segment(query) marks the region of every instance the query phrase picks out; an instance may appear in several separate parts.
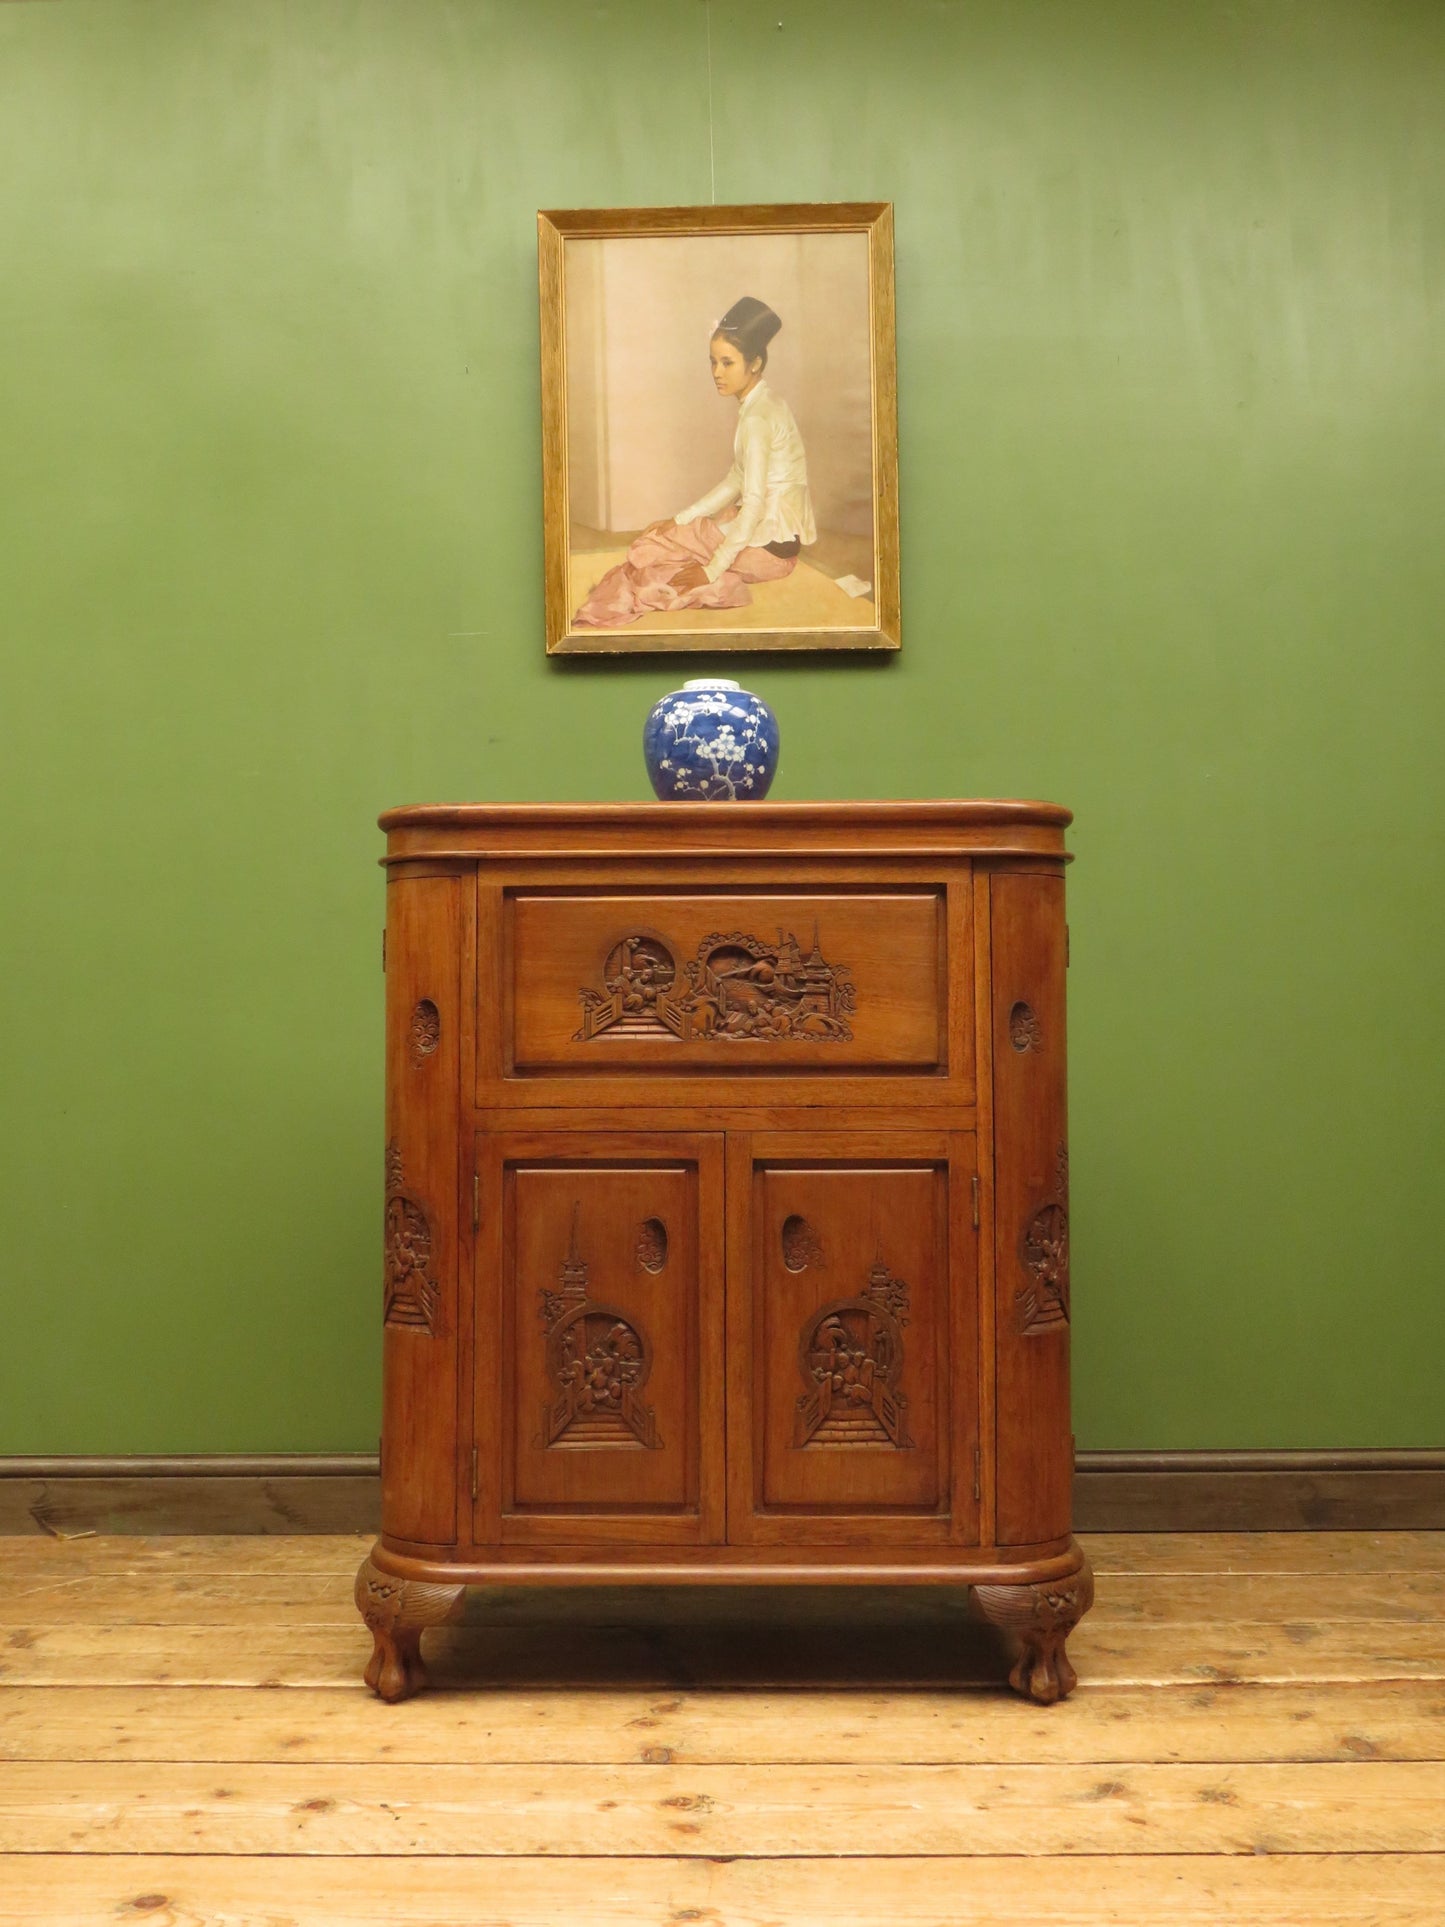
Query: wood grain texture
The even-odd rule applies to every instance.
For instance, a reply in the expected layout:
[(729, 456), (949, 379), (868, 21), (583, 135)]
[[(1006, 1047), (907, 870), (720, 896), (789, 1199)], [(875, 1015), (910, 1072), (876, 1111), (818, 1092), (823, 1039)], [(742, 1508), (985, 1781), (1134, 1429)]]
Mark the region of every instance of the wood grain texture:
[[(432, 1679), (459, 1687), (519, 1683), (568, 1687), (622, 1682), (671, 1688), (889, 1686), (897, 1689), (998, 1686), (1014, 1657), (1003, 1634), (971, 1622), (961, 1598), (942, 1596), (933, 1620), (901, 1618), (890, 1593), (759, 1593), (748, 1620), (686, 1615), (688, 1600), (711, 1601), (714, 1593), (656, 1590), (649, 1594), (555, 1595), (576, 1605), (567, 1621), (467, 1622), (428, 1634), (427, 1657)], [(1318, 1621), (1299, 1615), (1283, 1626), (1198, 1620), (1113, 1626), (1098, 1631), (1086, 1617), (1069, 1644), (1080, 1677), (1109, 1685), (1191, 1686), (1317, 1682), (1445, 1681), (1445, 1634), (1440, 1623), (1381, 1620)], [(0, 1643), (0, 1685), (356, 1685), (371, 1648), (370, 1636), (353, 1613), (332, 1624), (272, 1624), (239, 1616), (230, 1627), (76, 1621), (10, 1627)], [(834, 1600), (829, 1619), (787, 1613), (791, 1600)]]
[(927, 1860), (779, 1858), (714, 1863), (703, 1859), (401, 1858), (291, 1859), (123, 1854), (22, 1856), (6, 1863), (0, 1922), (45, 1922), (47, 1927), (94, 1927), (97, 1920), (157, 1920), (171, 1927), (364, 1927), (558, 1927), (559, 1921), (585, 1920), (588, 1927), (675, 1927), (690, 1921), (721, 1927), (948, 1927), (988, 1923), (1060, 1927), (1160, 1927), (1219, 1927), (1222, 1922), (1249, 1922), (1251, 1927), (1315, 1927), (1368, 1921), (1376, 1927), (1439, 1927), (1439, 1867), (1432, 1857), (1394, 1853), (1267, 1856), (1101, 1856), (1070, 1861), (1066, 1883), (1050, 1859), (940, 1857)]
[(132, 1764), (111, 1766), (102, 1798), (89, 1763), (0, 1763), (0, 1853), (108, 1850), (120, 1841), (137, 1853), (392, 1855), (777, 1856), (800, 1851), (832, 1858), (862, 1857), (879, 1837), (900, 1857), (1020, 1853), (1055, 1857), (1164, 1853), (1445, 1852), (1445, 1763), (1211, 1765), (1041, 1766), (796, 1765), (784, 1776), (769, 1766), (399, 1765), (229, 1764)]
[(630, 1685), (532, 1690), (507, 1683), (483, 1694), (431, 1693), (379, 1727), (375, 1706), (359, 1692), (300, 1686), (278, 1693), (243, 1687), (9, 1686), (0, 1692), (0, 1761), (377, 1763), (471, 1764), (837, 1764), (1039, 1764), (1439, 1761), (1445, 1758), (1445, 1686), (1403, 1681), (1321, 1686), (1304, 1684), (1221, 1686), (1080, 1686), (1064, 1719), (996, 1692), (824, 1690), (795, 1686), (780, 1694), (703, 1689), (651, 1692)]
[[(799, 1136), (791, 1158), (776, 1146), (754, 1167), (751, 1281), (761, 1313), (754, 1339), (754, 1375), (748, 1411), (760, 1411), (763, 1421), (757, 1490), (760, 1506), (821, 1511), (946, 1513), (950, 1494), (950, 1315), (947, 1164), (858, 1163), (846, 1156), (819, 1168), (830, 1147), (828, 1138)], [(811, 1242), (806, 1255), (785, 1253), (784, 1233), (791, 1220)], [(838, 1391), (809, 1427), (803, 1408), (837, 1382)], [(878, 1276), (882, 1298), (895, 1294), (897, 1317), (869, 1295)], [(874, 1370), (871, 1398), (861, 1375)], [(743, 1537), (748, 1527), (736, 1520), (733, 1537)]]
[[(615, 889), (607, 894), (516, 892), (509, 898), (512, 996), (511, 1070), (520, 1073), (547, 1070), (578, 1076), (640, 1070), (671, 1079), (683, 1068), (777, 1073), (802, 1067), (830, 1073), (885, 1068), (932, 1072), (944, 1064), (947, 967), (942, 925), (945, 891), (820, 889), (815, 886), (787, 895), (770, 890), (699, 896), (682, 891)], [(784, 968), (775, 952), (748, 970), (744, 942), (781, 946), (787, 938), (800, 958), (819, 957), (826, 987), (841, 993), (836, 1008), (805, 1012), (791, 1023), (791, 1006), (774, 992)], [(620, 953), (630, 940), (642, 942), (656, 984), (633, 971), (638, 1009), (588, 1036), (586, 998), (598, 998), (626, 965)], [(688, 967), (704, 972), (714, 951), (720, 952), (722, 1001), (691, 1009)]]
[[(994, 1184), (997, 1536), (1002, 1543), (1040, 1538), (1069, 1524), (1072, 1516), (1072, 1436), (1070, 1426), (1070, 1317), (1067, 1248), (1068, 1177), (1065, 1032), (1065, 925), (1062, 881), (1054, 877), (1001, 873), (990, 877)], [(1022, 1042), (1014, 1012), (1027, 1010), (1033, 1026)], [(1063, 1256), (1051, 1248), (1060, 1239)]]
[[(645, 822), (634, 826), (629, 861), (555, 861), (542, 842), (531, 860), (489, 855), (478, 871), (476, 1093), (484, 1127), (509, 1112), (565, 1110), (588, 1129), (629, 1128), (642, 1105), (658, 1127), (744, 1129), (775, 1123), (815, 1124), (821, 1089), (834, 1113), (866, 1115), (905, 1129), (925, 1110), (967, 1124), (976, 1093), (973, 1062), (970, 864), (960, 857), (896, 858), (875, 827), (872, 856), (831, 858), (812, 829), (790, 859), (782, 841), (756, 837), (746, 852), (716, 849), (705, 868), (667, 844), (655, 850)], [(640, 934), (665, 945), (673, 961), (672, 1005), (707, 936), (722, 932), (812, 946), (815, 919), (826, 962), (853, 986), (848, 1038), (639, 1035), (619, 1023), (588, 1039), (582, 993), (606, 986), (617, 942)], [(905, 928), (893, 929), (900, 904)]]
[[(473, 1428), (479, 1451), (474, 1531), (513, 1548), (545, 1548), (555, 1542), (602, 1548), (651, 1543), (683, 1546), (718, 1541), (723, 1535), (722, 1138), (688, 1134), (553, 1132), (488, 1133), (478, 1141), (479, 1205)], [(635, 1335), (626, 1342), (645, 1348), (646, 1382), (637, 1389), (638, 1409), (652, 1429), (645, 1434), (627, 1429), (569, 1451), (565, 1424), (550, 1447), (543, 1443), (547, 1412), (557, 1397), (565, 1279), (592, 1305), (611, 1306), (613, 1319), (589, 1312), (584, 1325), (602, 1343), (614, 1325)], [(639, 1258), (639, 1232), (654, 1220), (664, 1228), (668, 1251), (655, 1273)], [(545, 1330), (538, 1309), (556, 1299)]]
[[(252, 1572), (237, 1558), (229, 1570), (198, 1570), (155, 1564), (144, 1575), (136, 1609), (111, 1614), (152, 1624), (230, 1625), (258, 1612), (279, 1624), (332, 1624), (352, 1592), (352, 1574), (332, 1571)], [(1289, 1573), (1150, 1574), (1111, 1574), (1108, 1587), (1109, 1617), (1116, 1626), (1163, 1625), (1187, 1620), (1270, 1625), (1292, 1624), (1302, 1605), (1301, 1575)], [(1311, 1624), (1368, 1620), (1445, 1623), (1445, 1581), (1439, 1573), (1394, 1571), (1383, 1584), (1381, 1574), (1340, 1570), (1324, 1585), (1307, 1589)], [(83, 1580), (78, 1574), (27, 1572), (0, 1560), (8, 1578), (0, 1597), (0, 1627), (75, 1624)], [(576, 1618), (576, 1608), (559, 1592), (502, 1588), (469, 1593), (468, 1617), (487, 1624), (502, 1619), (560, 1625)], [(691, 1610), (710, 1621), (741, 1623), (767, 1615), (772, 1602), (740, 1587)], [(943, 1614), (923, 1587), (891, 1592), (883, 1609), (896, 1621), (942, 1622)], [(835, 1613), (821, 1590), (777, 1609), (824, 1622)], [(648, 1593), (637, 1589), (625, 1596), (629, 1609), (663, 1622), (674, 1601), (650, 1601)], [(606, 1602), (603, 1588), (591, 1588), (590, 1599)], [(358, 1540), (354, 1559), (366, 1550), (366, 1541)]]
[[(513, 1421), (504, 1477), (504, 1512), (517, 1516), (542, 1509), (569, 1516), (569, 1531), (585, 1538), (591, 1512), (672, 1511), (700, 1519), (699, 1248), (721, 1238), (721, 1196), (714, 1190), (702, 1225), (697, 1165), (616, 1164), (572, 1139), (559, 1139), (555, 1148), (569, 1159), (561, 1169), (508, 1158), (503, 1318), (500, 1327), (481, 1321), (481, 1343), (499, 1345), (514, 1379), (505, 1399)], [(557, 1409), (568, 1371), (580, 1378), (589, 1344), (600, 1357), (612, 1334), (621, 1334), (621, 1369), (638, 1373), (636, 1389), (612, 1387), (632, 1405), (609, 1403), (605, 1388), (597, 1404)], [(663, 1226), (667, 1255), (654, 1268), (637, 1257), (642, 1227)], [(562, 1299), (562, 1280), (575, 1274), (582, 1297), (574, 1305)], [(551, 1294), (556, 1314), (538, 1319), (538, 1290)], [(581, 1398), (590, 1398), (590, 1381), (578, 1385)]]
[[(387, 888), (383, 1361), (381, 1504), (384, 1531), (444, 1544), (457, 1535), (458, 1394), (460, 1245), (458, 1148), (455, 1124), (459, 1094), (460, 960), (463, 883), (459, 877), (391, 877)], [(425, 1052), (417, 1048), (418, 1013), (423, 1005), (433, 1014), (435, 1039)], [(439, 1479), (431, 1469), (443, 1463), (450, 1469)]]
[(387, 835), (387, 864), (444, 855), (466, 861), (542, 858), (551, 863), (588, 856), (634, 857), (640, 853), (667, 859), (722, 859), (748, 851), (765, 860), (817, 854), (834, 858), (967, 853), (1065, 859), (1063, 835), (1073, 813), (1053, 803), (1006, 799), (783, 803), (763, 800), (733, 809), (685, 802), (609, 804), (417, 804), (386, 810), (377, 821)]
[[(1280, 1575), (1363, 1577), (1445, 1573), (1445, 1531), (1385, 1532), (1330, 1531), (1274, 1533), (1092, 1533), (1082, 1541), (1098, 1579), (1116, 1575), (1221, 1578)], [(76, 1585), (87, 1577), (127, 1576), (143, 1581), (161, 1573), (252, 1576), (294, 1574), (350, 1578), (368, 1541), (365, 1532), (321, 1535), (96, 1535), (64, 1541), (47, 1535), (10, 1538), (0, 1548), (0, 1572), (7, 1576), (49, 1575)], [(1310, 1596), (1323, 1601), (1332, 1589), (1314, 1586)]]
[[(1087, 1680), (1065, 1706), (1039, 1710), (999, 1690), (998, 1637), (942, 1592), (502, 1592), (469, 1596), (463, 1623), (427, 1633), (441, 1664), (474, 1666), (465, 1688), (383, 1708), (356, 1680), (366, 1635), (345, 1602), (358, 1538), (8, 1540), (0, 1557), (0, 1922), (408, 1923), (712, 1923), (756, 1927), (844, 1921), (875, 1927), (994, 1921), (1315, 1927), (1332, 1921), (1437, 1927), (1445, 1836), (1445, 1533), (1092, 1537), (1101, 1600), (1076, 1637)], [(1412, 1665), (1410, 1673), (1345, 1680), (1331, 1669)], [(57, 1658), (92, 1684), (41, 1685)], [(1221, 1684), (1231, 1667), (1292, 1676)], [(235, 1685), (176, 1684), (194, 1672)]]

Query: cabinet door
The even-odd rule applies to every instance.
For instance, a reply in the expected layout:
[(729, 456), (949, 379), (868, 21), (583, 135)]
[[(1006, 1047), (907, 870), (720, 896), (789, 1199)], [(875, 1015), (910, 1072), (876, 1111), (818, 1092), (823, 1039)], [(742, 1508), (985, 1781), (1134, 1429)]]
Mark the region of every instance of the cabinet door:
[(478, 1275), (475, 1335), (478, 1541), (483, 1543), (698, 1542), (722, 1537), (722, 1140), (717, 1137), (576, 1135), (521, 1135), (480, 1141)]
[(729, 1540), (739, 1543), (923, 1544), (976, 1538), (977, 1348), (976, 1344), (974, 1138), (968, 1133), (758, 1136), (729, 1139)]

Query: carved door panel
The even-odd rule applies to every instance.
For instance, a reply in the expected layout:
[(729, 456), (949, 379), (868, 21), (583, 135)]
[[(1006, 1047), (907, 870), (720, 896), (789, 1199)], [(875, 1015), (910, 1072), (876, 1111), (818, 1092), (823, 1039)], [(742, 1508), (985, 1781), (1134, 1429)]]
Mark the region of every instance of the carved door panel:
[(729, 1142), (730, 1539), (740, 1542), (918, 1543), (975, 1536), (974, 1483), (977, 1404), (973, 1137), (969, 1133), (761, 1136)]
[(483, 1142), (481, 1227), (475, 1340), (479, 1511), (503, 1543), (565, 1543), (613, 1539), (673, 1543), (722, 1537), (722, 1171), (721, 1138), (536, 1136)]

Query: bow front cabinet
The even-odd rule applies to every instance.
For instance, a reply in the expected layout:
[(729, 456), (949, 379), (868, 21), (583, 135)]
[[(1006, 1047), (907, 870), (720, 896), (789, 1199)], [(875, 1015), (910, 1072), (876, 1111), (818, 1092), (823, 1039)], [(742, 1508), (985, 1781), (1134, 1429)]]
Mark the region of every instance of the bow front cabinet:
[(972, 1586), (983, 1614), (1018, 1634), (1014, 1686), (1047, 1703), (1074, 1684), (1063, 1641), (1092, 1598), (1089, 1570), (1070, 1532), (1068, 1160), (1065, 1109), (1064, 809), (1029, 803), (415, 807), (387, 814), (383, 1533), (358, 1574), (357, 1602), (376, 1639), (366, 1679), (387, 1700), (422, 1683), (421, 1632), (457, 1613), (466, 1585), (867, 1583)]

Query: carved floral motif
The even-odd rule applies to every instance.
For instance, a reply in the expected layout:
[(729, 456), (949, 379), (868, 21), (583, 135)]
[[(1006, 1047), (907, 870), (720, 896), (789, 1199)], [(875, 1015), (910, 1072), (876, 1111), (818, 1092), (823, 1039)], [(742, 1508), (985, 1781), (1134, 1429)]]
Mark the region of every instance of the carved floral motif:
[(409, 1053), (413, 1063), (418, 1065), (435, 1052), (439, 1045), (441, 1026), (439, 1009), (430, 999), (423, 999), (416, 1004), (411, 1017), (408, 1032)]
[(661, 1219), (653, 1217), (645, 1220), (639, 1225), (635, 1249), (637, 1261), (641, 1268), (655, 1275), (662, 1272), (667, 1263), (669, 1243), (666, 1226)]
[(1027, 1002), (1020, 1001), (1013, 1004), (1009, 1014), (1009, 1039), (1014, 1050), (1021, 1052), (1042, 1048), (1042, 1028), (1036, 1012)]
[(804, 1327), (799, 1344), (799, 1369), (807, 1390), (797, 1401), (794, 1432), (796, 1447), (850, 1447), (888, 1445), (907, 1450), (913, 1444), (906, 1431), (906, 1396), (897, 1389), (903, 1365), (902, 1327), (908, 1323), (910, 1288), (905, 1281), (894, 1278), (880, 1256), (871, 1269), (867, 1286), (859, 1296), (825, 1305)]
[(414, 1327), (434, 1336), (438, 1328), (440, 1289), (432, 1274), (433, 1234), (424, 1207), (405, 1192), (400, 1147), (393, 1139), (386, 1148), (386, 1195), (384, 1229), (384, 1319), (387, 1324)]
[(856, 990), (844, 966), (830, 965), (822, 954), (816, 925), (811, 952), (804, 954), (794, 933), (780, 930), (774, 944), (743, 932), (713, 933), (701, 941), (695, 958), (684, 963), (680, 980), (674, 953), (661, 938), (643, 932), (626, 935), (611, 948), (603, 967), (603, 989), (584, 987), (579, 993), (584, 1018), (575, 1040), (587, 1041), (600, 1036), (672, 1036), (684, 1042), (705, 1039), (847, 1041), (853, 1036), (846, 1019), (855, 1010)]
[(547, 1330), (546, 1363), (555, 1391), (543, 1407), (542, 1442), (547, 1446), (635, 1445), (650, 1449), (659, 1448), (654, 1411), (639, 1397), (651, 1370), (651, 1349), (641, 1329), (619, 1309), (589, 1298), (589, 1269), (578, 1247), (578, 1205), (574, 1204), (568, 1255), (559, 1267), (559, 1290), (540, 1289), (539, 1314)]
[(814, 1227), (802, 1216), (793, 1213), (785, 1219), (781, 1232), (781, 1248), (784, 1265), (789, 1272), (797, 1274), (811, 1267), (820, 1268), (826, 1263), (821, 1241)]

